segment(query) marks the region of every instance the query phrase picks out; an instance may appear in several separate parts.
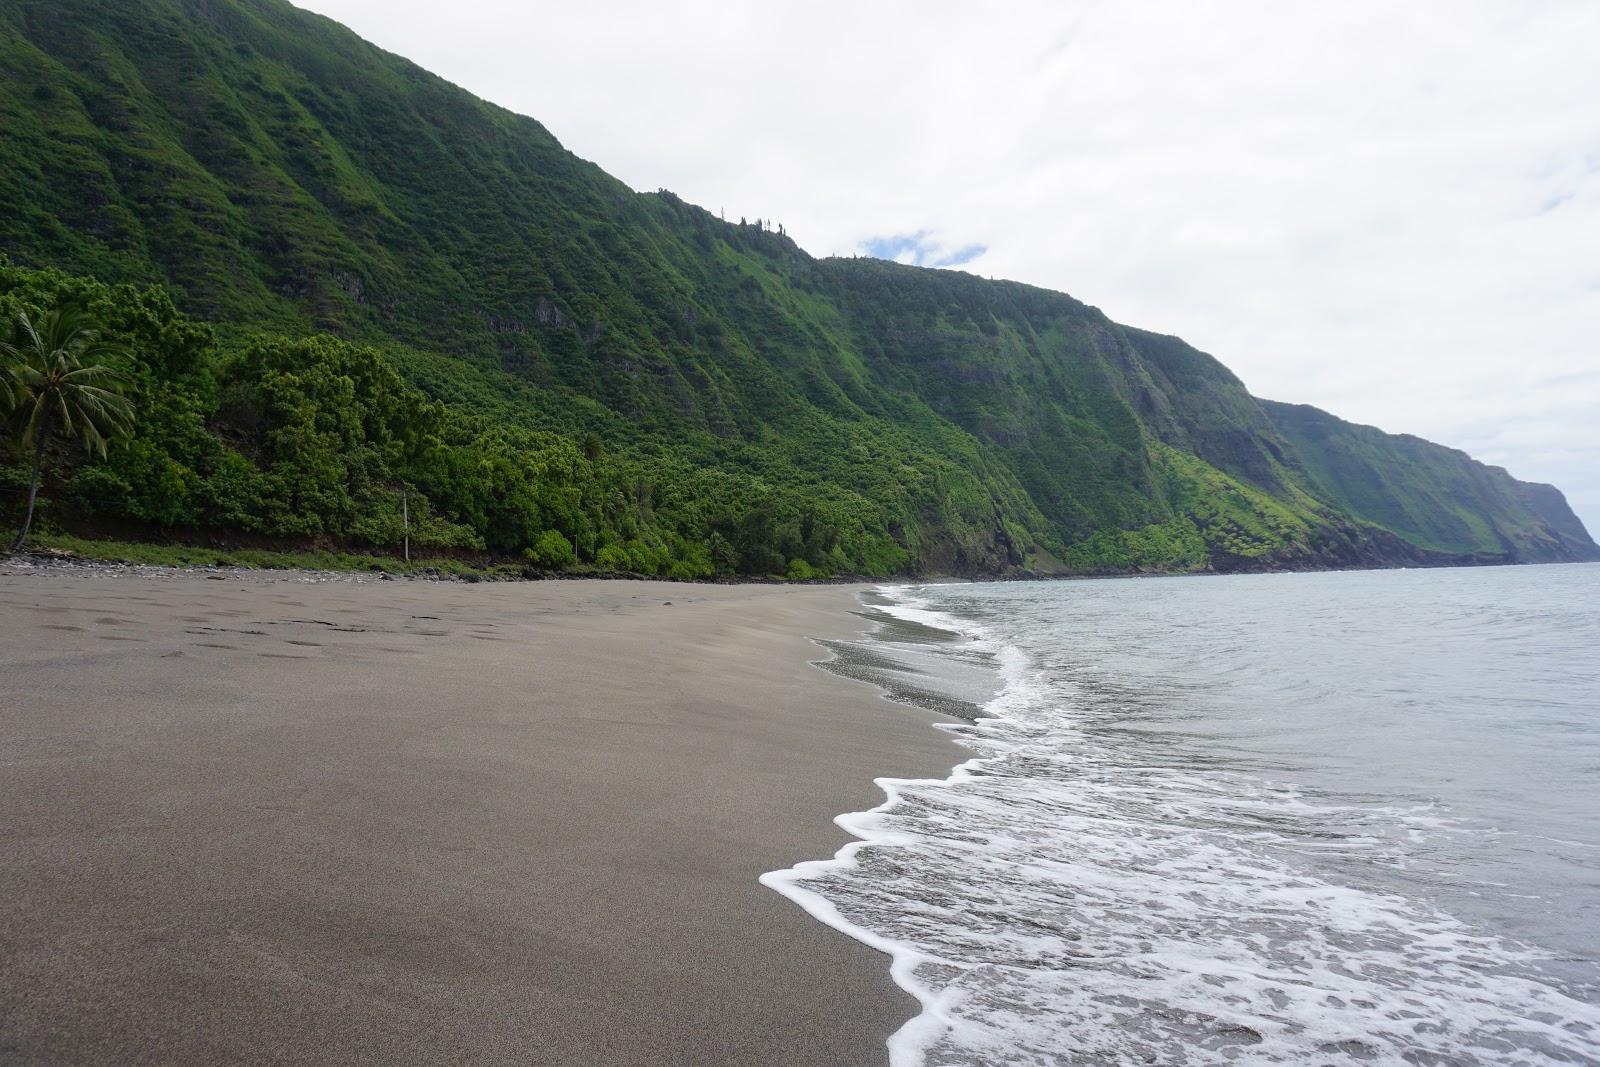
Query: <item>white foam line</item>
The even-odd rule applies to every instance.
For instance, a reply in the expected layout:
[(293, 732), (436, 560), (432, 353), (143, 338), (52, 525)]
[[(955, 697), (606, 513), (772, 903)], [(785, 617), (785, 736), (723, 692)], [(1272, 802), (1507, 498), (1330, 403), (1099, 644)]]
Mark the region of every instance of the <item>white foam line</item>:
[(834, 821), (848, 832), (863, 837), (844, 846), (830, 859), (803, 862), (791, 868), (761, 875), (759, 881), (797, 904), (813, 918), (891, 957), (890, 974), (896, 984), (918, 1000), (921, 1012), (902, 1026), (888, 1041), (891, 1067), (921, 1067), (924, 1051), (951, 1026), (947, 1000), (915, 979), (915, 968), (934, 959), (909, 944), (887, 938), (847, 920), (834, 904), (804, 884), (808, 880), (856, 867), (855, 853), (869, 845), (895, 843), (894, 838), (905, 835), (886, 835), (876, 840), (865, 837), (866, 830), (857, 826), (851, 816), (868, 816), (885, 811), (899, 801), (894, 785), (912, 780), (878, 779), (877, 783), (889, 797), (884, 803), (868, 811), (839, 816)]
[[(875, 825), (876, 817), (888, 813), (900, 803), (902, 789), (917, 787), (952, 787), (973, 777), (975, 768), (995, 757), (973, 757), (956, 766), (945, 779), (876, 778), (873, 782), (885, 793), (885, 800), (869, 810), (841, 814), (832, 821), (855, 838), (829, 859), (804, 861), (792, 867), (762, 874), (759, 883), (791, 900), (818, 921), (891, 957), (890, 973), (895, 984), (918, 1000), (921, 1011), (887, 1039), (891, 1067), (923, 1067), (928, 1049), (955, 1025), (950, 1011), (960, 998), (953, 990), (942, 994), (916, 979), (916, 969), (927, 962), (966, 969), (971, 965), (934, 956), (908, 943), (883, 936), (848, 920), (833, 903), (804, 884), (808, 881), (858, 867), (857, 852), (872, 846), (914, 846), (919, 840), (913, 835), (887, 831)], [(878, 606), (888, 614), (959, 633), (979, 641), (985, 640), (949, 616), (919, 608), (892, 604)], [(1006, 670), (1007, 684), (982, 710), (988, 712), (1003, 700), (1017, 672)], [(1003, 666), (1018, 667), (1021, 654), (1007, 645), (1000, 650)], [(885, 596), (906, 595), (911, 586), (880, 586), (876, 591)], [(938, 723), (934, 728), (958, 732), (972, 727)]]
[[(1583, 1044), (1600, 1031), (1590, 1008), (1536, 978), (1483, 972), (1476, 983), (1457, 989), (1426, 980), (1416, 990), (1400, 990), (1403, 1009), (1376, 1024), (1359, 1025), (1346, 1002), (1369, 1011), (1369, 965), (1382, 970), (1441, 956), (1454, 971), (1478, 972), (1501, 955), (1506, 963), (1536, 959), (1498, 941), (1475, 936), (1444, 914), (1423, 914), (1405, 943), (1351, 956), (1332, 955), (1334, 934), (1393, 931), (1408, 916), (1405, 899), (1299, 876), (1258, 885), (1252, 892), (1266, 898), (1266, 914), (1316, 907), (1307, 959), (1291, 961), (1277, 972), (1256, 968), (1247, 954), (1257, 935), (1234, 933), (1234, 948), (1222, 954), (1169, 936), (1159, 957), (1169, 960), (1153, 998), (1182, 1010), (1195, 1002), (1191, 988), (1209, 967), (1235, 981), (1255, 982), (1258, 1000), (1270, 979), (1290, 990), (1327, 991), (1329, 998), (1300, 1001), (1289, 1018), (1280, 1003), (1258, 1009), (1251, 1023), (1265, 1043), (1245, 1058), (1282, 1063), (1305, 1062), (1315, 1041), (1371, 1030), (1371, 1039), (1381, 1043), (1419, 1039), (1426, 1055), (1431, 1033), (1453, 1028), (1448, 1051), (1476, 1055), (1505, 1045), (1505, 1035), (1526, 1034), (1585, 1063)], [(878, 933), (851, 920), (812, 886), (834, 874), (847, 878), (862, 865), (861, 850), (875, 846), (912, 850), (938, 838), (891, 829), (894, 814), (907, 794), (956, 789), (1027, 744), (1007, 738), (1008, 723), (1028, 724), (1027, 703), (1044, 694), (1027, 674), (1028, 656), (992, 631), (918, 606), (917, 587), (880, 587), (880, 593), (905, 599), (883, 607), (888, 614), (958, 632), (995, 651), (1004, 684), (976, 725), (943, 724), (941, 728), (981, 742), (983, 753), (957, 765), (946, 779), (876, 778), (885, 799), (873, 809), (836, 816), (834, 823), (854, 838), (829, 859), (808, 861), (760, 876), (760, 883), (793, 901), (816, 920), (891, 957), (891, 979), (917, 1001), (921, 1010), (886, 1041), (892, 1067), (923, 1067), (940, 1042), (961, 1039), (973, 1021), (960, 1015), (966, 997), (948, 977), (952, 970), (973, 974), (975, 965)], [(1074, 873), (1078, 884), (1106, 895), (1140, 871), (1098, 870), (1091, 864), (1059, 868)], [(1360, 808), (1311, 806), (1296, 789), (1263, 782), (1256, 791), (1271, 795), (1275, 810), (1361, 812)], [(1186, 775), (1178, 782), (1206, 794), (1227, 791), (1227, 783), (1205, 775)], [(1397, 1031), (1419, 1018), (1417, 1008), (1441, 1018), (1432, 1031)], [(1128, 974), (1110, 973), (1108, 990), (1133, 992)], [(1102, 1015), (1084, 1021), (1079, 1032), (1102, 1031), (1115, 1020)], [(1375, 1050), (1364, 1042), (1363, 1049), (1398, 1063), (1394, 1045)], [(963, 796), (982, 802), (985, 788), (981, 782)], [(1090, 810), (1075, 818), (1121, 818)], [(1447, 1018), (1459, 998), (1460, 1020)], [(1101, 1033), (1096, 1042), (1121, 1040)]]
[(970, 965), (930, 955), (910, 944), (882, 936), (847, 919), (833, 903), (805, 885), (807, 881), (857, 867), (856, 854), (864, 848), (875, 846), (911, 846), (918, 840), (912, 835), (884, 831), (871, 825), (874, 817), (892, 810), (900, 801), (902, 788), (949, 786), (972, 776), (971, 769), (985, 758), (974, 758), (958, 765), (946, 779), (875, 779), (887, 798), (873, 809), (838, 815), (833, 822), (859, 839), (844, 845), (832, 858), (802, 862), (793, 867), (760, 875), (759, 882), (794, 902), (815, 919), (891, 957), (890, 975), (897, 985), (918, 1000), (921, 1011), (887, 1039), (891, 1067), (922, 1067), (926, 1050), (952, 1027), (951, 1009), (959, 998), (954, 992), (939, 993), (916, 979), (916, 967), (928, 963), (965, 968)]

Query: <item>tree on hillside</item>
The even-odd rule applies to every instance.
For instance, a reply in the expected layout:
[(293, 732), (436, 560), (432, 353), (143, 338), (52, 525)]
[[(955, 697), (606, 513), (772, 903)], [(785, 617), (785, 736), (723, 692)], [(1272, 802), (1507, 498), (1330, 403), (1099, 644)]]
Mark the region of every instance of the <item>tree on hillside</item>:
[(78, 307), (69, 305), (48, 312), (36, 325), (24, 311), (17, 312), (8, 340), (0, 340), (0, 407), (6, 409), (23, 445), (33, 447), (32, 468), (23, 521), (10, 552), (20, 550), (31, 527), (46, 443), (54, 433), (78, 437), (90, 454), (104, 456), (109, 443), (126, 438), (132, 430), (133, 408), (125, 394), (130, 384), (125, 376), (105, 362), (121, 349), (105, 339), (96, 321)]

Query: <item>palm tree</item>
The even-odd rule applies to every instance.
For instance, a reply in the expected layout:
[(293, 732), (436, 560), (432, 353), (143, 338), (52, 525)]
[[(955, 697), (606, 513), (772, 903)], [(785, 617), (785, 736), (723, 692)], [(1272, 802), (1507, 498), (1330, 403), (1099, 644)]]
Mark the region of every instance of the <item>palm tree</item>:
[(124, 394), (130, 383), (120, 372), (102, 362), (121, 350), (104, 339), (95, 321), (77, 307), (68, 305), (47, 313), (36, 327), (25, 312), (17, 313), (10, 341), (0, 341), (0, 404), (11, 409), (24, 445), (33, 444), (32, 474), (23, 523), (9, 551), (18, 552), (27, 537), (33, 517), (45, 445), (53, 433), (79, 437), (89, 453), (104, 456), (110, 442), (124, 438), (131, 432), (134, 409)]

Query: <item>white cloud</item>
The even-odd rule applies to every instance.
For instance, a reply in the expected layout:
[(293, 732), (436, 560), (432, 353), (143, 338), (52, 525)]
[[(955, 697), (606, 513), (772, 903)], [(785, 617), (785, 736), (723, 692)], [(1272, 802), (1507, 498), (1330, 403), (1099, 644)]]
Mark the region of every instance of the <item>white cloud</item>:
[(813, 254), (854, 253), (887, 236), (915, 241), (914, 262), (977, 254), (963, 269), (1065, 290), (1130, 324), (1179, 334), (1222, 359), (1261, 396), (1319, 404), (1344, 417), (1462, 447), (1525, 478), (1556, 482), (1600, 534), (1600, 106), (1600, 5), (1587, 2), (1281, 4), (1273, 1), (972, 4), (950, 2), (536, 5), (500, 0), (309, 0), (307, 5), (495, 102), (538, 118), (568, 146), (639, 189), (666, 187), (711, 209), (777, 220)]

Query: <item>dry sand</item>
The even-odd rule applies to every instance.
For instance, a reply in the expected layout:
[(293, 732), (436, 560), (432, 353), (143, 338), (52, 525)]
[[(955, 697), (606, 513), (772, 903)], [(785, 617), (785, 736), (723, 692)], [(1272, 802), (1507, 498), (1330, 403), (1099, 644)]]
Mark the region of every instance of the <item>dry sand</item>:
[(825, 654), (806, 638), (858, 631), (849, 589), (580, 582), (486, 585), (410, 582), (308, 582), (292, 576), (120, 576), (61, 571), (0, 575), (0, 1055), (5, 1063), (583, 1064), (848, 1065), (885, 1062), (884, 1039), (916, 1009), (888, 980), (887, 959), (814, 921), (756, 880), (762, 872), (830, 854), (845, 841), (832, 816), (878, 802), (874, 776), (943, 774), (962, 755), (919, 713), (807, 664)]

